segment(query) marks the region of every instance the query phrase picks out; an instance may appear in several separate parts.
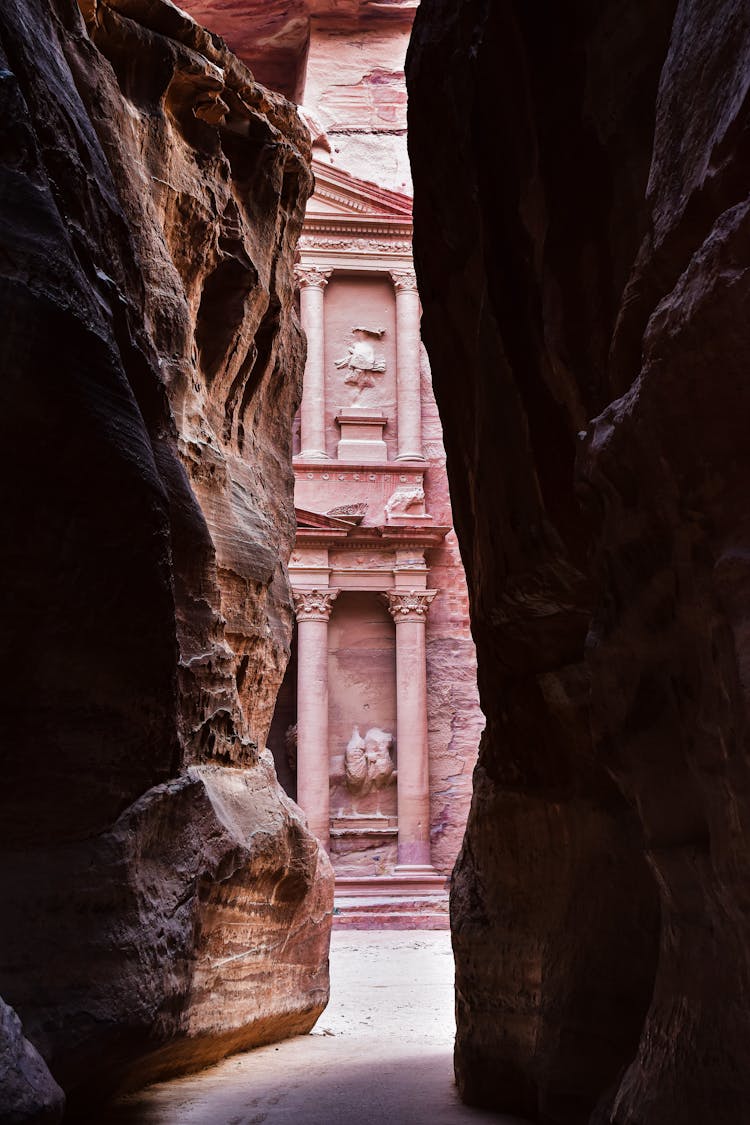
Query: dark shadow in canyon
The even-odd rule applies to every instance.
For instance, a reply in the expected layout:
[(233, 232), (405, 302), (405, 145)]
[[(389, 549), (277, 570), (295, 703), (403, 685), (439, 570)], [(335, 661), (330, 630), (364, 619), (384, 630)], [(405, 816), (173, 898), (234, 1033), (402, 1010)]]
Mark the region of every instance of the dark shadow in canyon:
[(424, 311), (422, 324), (444, 427), (456, 524), (469, 583), (482, 703), (487, 717), (466, 841), (453, 878), (452, 919), (457, 965), (457, 1078), (467, 1101), (526, 1114), (547, 1125), (736, 1122), (747, 1119), (750, 1038), (745, 854), (748, 840), (747, 696), (747, 495), (749, 447), (737, 418), (747, 418), (750, 392), (741, 371), (748, 352), (748, 155), (750, 27), (742, 4), (667, 0), (625, 11), (620, 4), (423, 1), (418, 12), (408, 62), (410, 147), (415, 185), (415, 257)]

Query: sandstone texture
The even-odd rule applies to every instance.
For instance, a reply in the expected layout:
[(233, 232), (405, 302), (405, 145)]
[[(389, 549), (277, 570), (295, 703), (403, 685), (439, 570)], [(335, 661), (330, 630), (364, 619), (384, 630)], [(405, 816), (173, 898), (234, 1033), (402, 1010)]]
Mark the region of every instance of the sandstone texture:
[[(198, 21), (221, 34), (236, 55), (250, 67), (259, 81), (297, 101), (301, 100), (310, 74), (306, 58), (311, 39), (319, 34), (325, 39), (338, 38), (337, 63), (345, 59), (343, 68), (336, 73), (317, 68), (319, 79), (335, 98), (335, 86), (346, 101), (358, 93), (351, 88), (357, 84), (372, 109), (386, 105), (391, 125), (394, 105), (403, 108), (405, 103), (388, 58), (384, 65), (377, 52), (386, 49), (388, 36), (380, 33), (398, 23), (408, 30), (419, 0), (313, 0), (245, 0), (240, 4), (230, 0), (187, 0), (182, 6)], [(364, 29), (367, 34), (367, 53), (356, 48)], [(358, 66), (354, 59), (360, 54), (360, 72), (354, 76)], [(403, 53), (399, 69), (403, 80)], [(371, 75), (371, 81), (362, 81), (363, 75)]]
[(270, 0), (185, 0), (184, 7), (200, 22), (220, 33), (260, 81), (299, 103), (314, 140), (320, 145), (319, 158), (382, 187), (410, 192), (410, 173), (406, 139), (406, 92), (404, 76), (404, 62), (417, 0)]
[(415, 188), (415, 252), (434, 387), (443, 418), (456, 526), (467, 571), (482, 704), (487, 717), (467, 834), (454, 879), (452, 918), (457, 965), (457, 1078), (464, 1099), (547, 1123), (734, 1125), (748, 1120), (750, 1062), (748, 868), (748, 482), (750, 223), (747, 170), (750, 114), (750, 24), (746, 5), (730, 0), (681, 0), (633, 6), (568, 2), (538, 10), (517, 0), (422, 0), (408, 59), (410, 147)]
[(293, 308), (293, 256), (311, 183), (308, 134), (290, 103), (260, 86), (222, 43), (165, 0), (7, 0), (0, 11), (0, 246), (3, 485), (2, 728), (0, 989), (74, 1108), (111, 1090), (208, 1062), (232, 1050), (309, 1029), (326, 1003), (332, 885), (331, 866), (277, 782), (265, 739), (290, 648), (291, 616), (286, 565), (294, 533), (291, 427), (299, 396), (305, 347)]
[(20, 1021), (13, 1009), (0, 1000), (0, 1089), (2, 1093), (1, 1119), (7, 1125), (53, 1125), (62, 1120), (65, 1099), (63, 1092), (54, 1080), (39, 1053), (24, 1036)]
[(407, 934), (390, 932), (342, 933), (334, 930), (331, 943), (331, 998), (329, 1007), (312, 1034), (226, 1060), (206, 1071), (161, 1083), (127, 1097), (111, 1110), (106, 1125), (224, 1125), (231, 1121), (269, 1125), (382, 1125), (387, 1121), (415, 1125), (525, 1125), (517, 1119), (474, 1110), (460, 1103), (451, 1074), (451, 1048), (455, 1027), (453, 1007), (453, 963), (449, 934), (422, 930)]

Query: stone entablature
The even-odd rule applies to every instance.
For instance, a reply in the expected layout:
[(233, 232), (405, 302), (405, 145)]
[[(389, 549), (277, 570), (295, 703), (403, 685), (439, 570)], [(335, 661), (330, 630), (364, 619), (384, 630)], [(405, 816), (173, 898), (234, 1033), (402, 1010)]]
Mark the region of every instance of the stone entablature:
[(323, 271), (334, 269), (358, 272), (396, 272), (399, 276), (413, 274), (411, 201), (407, 196), (377, 188), (374, 184), (358, 181), (330, 165), (315, 161), (314, 168), (317, 184), (315, 194), (308, 207), (303, 232), (298, 244), (302, 268), (316, 267)]
[(446, 527), (392, 526), (361, 527), (352, 524), (347, 529), (338, 526), (345, 521), (328, 519), (332, 526), (305, 526), (308, 515), (298, 510), (298, 531), (296, 543), (289, 565), (290, 578), (296, 591), (330, 586), (342, 590), (387, 592), (391, 590), (426, 588), (429, 571), (425, 557), (425, 551), (439, 546), (450, 529)]
[[(381, 464), (376, 462), (326, 460), (312, 465), (306, 458), (296, 458), (294, 462), (296, 485), (296, 505), (302, 509), (330, 511), (334, 506), (367, 503), (366, 517), (367, 525), (430, 523), (431, 518), (425, 510), (424, 497), (425, 473), (428, 467), (427, 461), (414, 459), (408, 462), (393, 462)], [(394, 503), (388, 513), (389, 501), (407, 492), (412, 493), (421, 492), (421, 500), (410, 503), (406, 509), (399, 512)]]

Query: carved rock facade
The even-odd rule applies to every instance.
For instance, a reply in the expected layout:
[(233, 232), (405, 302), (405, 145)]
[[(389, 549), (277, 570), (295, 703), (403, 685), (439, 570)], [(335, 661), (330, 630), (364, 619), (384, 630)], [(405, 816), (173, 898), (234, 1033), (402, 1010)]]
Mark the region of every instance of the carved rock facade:
[[(296, 271), (301, 317), (308, 345), (303, 398), (294, 436), (298, 534), (289, 571), (296, 591), (338, 589), (328, 623), (328, 635), (302, 612), (270, 739), (280, 779), (306, 810), (311, 824), (330, 843), (340, 899), (355, 889), (382, 899), (406, 877), (398, 871), (399, 791), (402, 810), (409, 810), (411, 785), (428, 790), (429, 812), (404, 813), (411, 826), (429, 830), (436, 894), (442, 896), (462, 838), (483, 717), (479, 707), (466, 585), (452, 521), (441, 428), (419, 332), (420, 309), (411, 248), (411, 199), (400, 151), (405, 143), (403, 60), (415, 3), (370, 4), (365, 0), (306, 0), (288, 7), (283, 34), (291, 52), (297, 18), (307, 21), (310, 48), (293, 63), (304, 77), (303, 117), (311, 126), (316, 186), (306, 211)], [(356, 794), (347, 776), (345, 751), (355, 723), (362, 733), (375, 727), (392, 732), (396, 784)], [(424, 652), (396, 627), (379, 594), (437, 589), (430, 611), (404, 619), (424, 628)], [(241, 35), (237, 7), (228, 0), (186, 0), (192, 11), (211, 9), (212, 25), (243, 51), (253, 46)], [(276, 44), (282, 42), (282, 20), (272, 4), (261, 13), (253, 2), (242, 5), (242, 22), (262, 39), (272, 20)], [(297, 757), (292, 768), (285, 750), (285, 731), (298, 727)], [(405, 719), (399, 732), (398, 710), (422, 714), (426, 737)], [(402, 762), (425, 758), (422, 769), (411, 777)], [(399, 651), (412, 670), (398, 681)], [(378, 103), (369, 102), (376, 82)], [(288, 59), (287, 88), (294, 68)]]
[(748, 574), (750, 221), (747, 174), (750, 113), (750, 40), (745, 8), (732, 0), (657, 2), (627, 12), (617, 3), (548, 5), (542, 22), (522, 0), (422, 0), (408, 66), (415, 201), (415, 255), (435, 388), (443, 417), (456, 521), (468, 574), (482, 701), (487, 717), (467, 835), (454, 882), (452, 909), (457, 967), (457, 1076), (464, 1098), (549, 1123), (733, 1125), (746, 1119), (750, 1093), (750, 921), (746, 892), (750, 829), (747, 749), (750, 585)]
[(2, 932), (0, 936), (0, 990), (74, 1105), (253, 1044), (308, 1029), (326, 1002), (332, 882), (328, 860), (277, 783), (264, 741), (289, 650), (292, 617), (285, 566), (294, 533), (290, 428), (299, 399), (304, 348), (293, 307), (293, 258), (310, 184), (308, 139), (292, 106), (261, 87), (221, 43), (162, 0), (113, 0), (77, 6), (64, 0), (8, 0), (0, 12), (1, 185), (2, 411), (6, 473), (0, 558), (4, 580), (2, 745), (7, 748), (0, 801)]

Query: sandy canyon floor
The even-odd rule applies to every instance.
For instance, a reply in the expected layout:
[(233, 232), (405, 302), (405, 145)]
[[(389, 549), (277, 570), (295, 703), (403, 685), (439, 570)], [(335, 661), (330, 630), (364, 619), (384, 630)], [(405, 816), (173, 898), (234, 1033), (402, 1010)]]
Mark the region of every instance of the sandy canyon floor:
[(218, 1065), (190, 1077), (159, 1084), (124, 1101), (107, 1119), (114, 1125), (381, 1125), (461, 1125), (522, 1125), (513, 1119), (471, 1110), (460, 1104), (452, 1080), (452, 1046), (455, 1027), (453, 1009), (453, 963), (448, 932), (336, 932), (331, 943), (331, 1002), (311, 1034), (232, 1057)]

